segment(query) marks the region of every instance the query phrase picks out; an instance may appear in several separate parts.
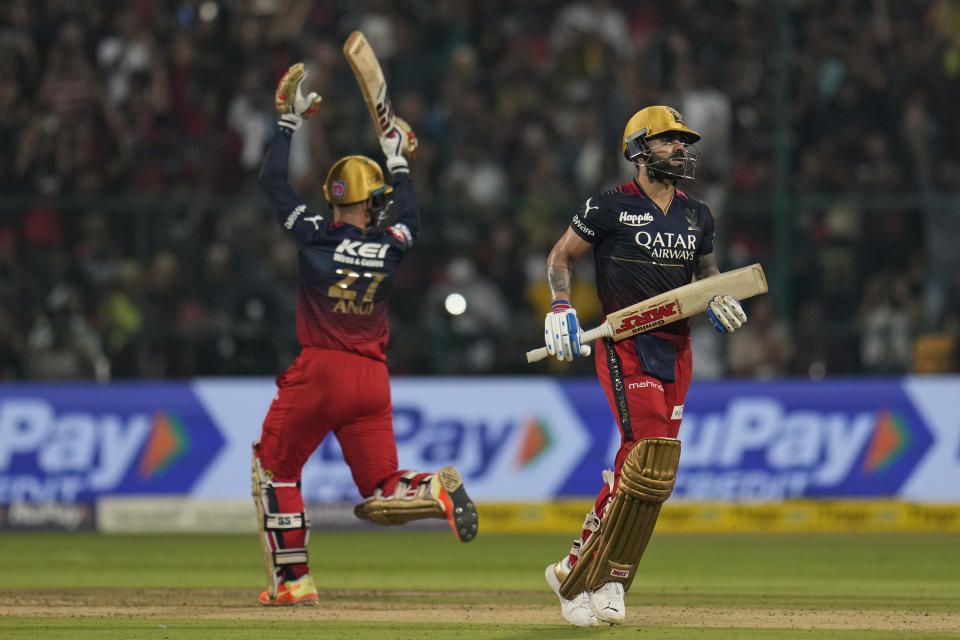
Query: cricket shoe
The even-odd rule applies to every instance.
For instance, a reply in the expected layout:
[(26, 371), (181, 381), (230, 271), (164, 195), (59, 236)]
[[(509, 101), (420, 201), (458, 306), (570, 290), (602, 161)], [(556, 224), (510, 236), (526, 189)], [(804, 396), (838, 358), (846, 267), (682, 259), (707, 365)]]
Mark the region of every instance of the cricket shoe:
[(296, 580), (282, 582), (279, 587), (276, 599), (270, 599), (268, 591), (261, 592), (259, 599), (262, 604), (268, 606), (289, 606), (301, 604), (318, 604), (318, 593), (314, 581), (310, 575), (307, 574)]
[(613, 624), (622, 623), (625, 617), (624, 587), (622, 583), (612, 581), (604, 584), (589, 594), (589, 606), (594, 615), (601, 621)]
[(560, 600), (562, 616), (571, 624), (582, 627), (598, 626), (600, 622), (591, 609), (589, 600), (590, 594), (586, 591), (582, 592), (572, 599), (566, 599), (560, 593), (561, 582), (557, 573), (557, 563), (552, 563), (546, 567), (545, 576), (547, 582)]
[(433, 496), (440, 501), (443, 506), (450, 525), (458, 539), (464, 543), (472, 541), (476, 537), (478, 530), (478, 515), (476, 507), (464, 488), (460, 474), (454, 467), (449, 465), (441, 468), (431, 480), (431, 491)]

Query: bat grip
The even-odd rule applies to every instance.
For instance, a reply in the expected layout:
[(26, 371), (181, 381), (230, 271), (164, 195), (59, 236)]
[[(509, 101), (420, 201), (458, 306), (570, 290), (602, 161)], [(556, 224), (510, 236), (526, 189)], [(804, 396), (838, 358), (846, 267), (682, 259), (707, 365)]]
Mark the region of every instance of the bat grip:
[[(580, 342), (582, 346), (590, 343), (599, 338), (612, 336), (612, 329), (608, 323), (604, 323), (599, 326), (583, 332), (580, 337)], [(536, 349), (531, 350), (526, 353), (526, 359), (527, 363), (533, 363), (547, 358), (549, 355), (546, 347), (541, 347)]]

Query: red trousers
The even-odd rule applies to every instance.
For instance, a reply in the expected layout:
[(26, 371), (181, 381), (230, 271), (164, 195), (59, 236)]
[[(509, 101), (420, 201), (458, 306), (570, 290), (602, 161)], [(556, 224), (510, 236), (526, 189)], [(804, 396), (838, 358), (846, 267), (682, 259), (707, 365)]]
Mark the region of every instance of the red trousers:
[[(692, 359), (688, 338), (670, 338), (676, 348), (676, 359), (673, 369), (674, 382), (665, 382), (645, 372), (634, 340), (629, 339), (618, 342), (607, 340), (596, 343), (595, 363), (596, 371), (620, 430), (621, 442), (615, 458), (613, 487), (605, 483), (597, 496), (594, 511), (598, 518), (602, 518), (611, 495), (615, 492), (623, 462), (635, 443), (645, 438), (658, 437), (676, 438), (681, 424), (683, 407), (691, 379)], [(581, 537), (584, 544), (592, 531), (585, 528)], [(575, 563), (576, 557), (571, 553), (570, 561)]]
[[(379, 485), (389, 494), (403, 473), (397, 469), (398, 459), (392, 420), (392, 409), (388, 372), (385, 363), (345, 351), (305, 348), (292, 365), (277, 378), (278, 390), (265, 418), (257, 452), (264, 470), (278, 483), (299, 483), (304, 463), (331, 431), (338, 440), (359, 492), (365, 498), (371, 496)], [(298, 513), (304, 510), (302, 494), (298, 486), (275, 487), (275, 501), (270, 507), (281, 513)], [(306, 546), (307, 529), (296, 529), (277, 534), (277, 543), (283, 548), (301, 548)], [(284, 580), (296, 579), (309, 572), (307, 564), (285, 566)]]
[(337, 437), (360, 494), (365, 498), (372, 495), (378, 483), (397, 471), (397, 452), (392, 420), (392, 409), (388, 372), (385, 363), (345, 351), (305, 348), (292, 365), (277, 378), (278, 391), (264, 420), (259, 450), (263, 466), (274, 474), (274, 479), (281, 482), (297, 482), (307, 459), (331, 431)]

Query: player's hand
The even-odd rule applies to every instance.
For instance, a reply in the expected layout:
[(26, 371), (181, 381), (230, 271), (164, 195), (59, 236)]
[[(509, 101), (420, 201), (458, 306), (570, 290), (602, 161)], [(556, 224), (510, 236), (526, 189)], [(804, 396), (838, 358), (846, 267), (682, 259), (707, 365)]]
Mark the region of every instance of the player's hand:
[(395, 116), (391, 128), (380, 137), (380, 145), (386, 159), (386, 163), (391, 174), (408, 173), (409, 169), (408, 161), (404, 154), (412, 157), (418, 145), (418, 140), (410, 125), (400, 118)]
[(717, 295), (712, 298), (708, 306), (706, 314), (716, 330), (721, 333), (730, 333), (739, 328), (747, 321), (747, 317), (738, 300), (728, 295)]
[(577, 313), (566, 300), (554, 300), (551, 312), (546, 315), (545, 322), (545, 343), (548, 353), (562, 361), (570, 361), (579, 356), (589, 356), (591, 352), (590, 345), (580, 345), (581, 328), (577, 318)]
[(313, 117), (319, 110), (319, 106), (322, 99), (316, 92), (310, 92), (307, 96), (303, 96), (301, 87), (307, 75), (307, 72), (303, 63), (297, 63), (288, 68), (278, 84), (275, 96), (275, 106), (280, 116), (279, 125), (294, 131), (299, 127), (303, 119)]

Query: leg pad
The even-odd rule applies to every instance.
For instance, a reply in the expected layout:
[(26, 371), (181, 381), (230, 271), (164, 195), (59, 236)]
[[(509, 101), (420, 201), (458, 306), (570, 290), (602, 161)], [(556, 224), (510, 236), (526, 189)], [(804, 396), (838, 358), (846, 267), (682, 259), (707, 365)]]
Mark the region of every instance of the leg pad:
[[(261, 545), (263, 553), (267, 592), (270, 599), (276, 599), (280, 585), (283, 581), (283, 567), (290, 565), (308, 564), (307, 543), (309, 539), (309, 520), (304, 512), (288, 513), (280, 513), (276, 508), (277, 499), (276, 488), (299, 488), (299, 483), (274, 482), (271, 472), (265, 471), (257, 454), (257, 447), (259, 443), (255, 441), (253, 449), (252, 474), (252, 493), (257, 510)], [(283, 548), (282, 533), (301, 529), (305, 530), (304, 547)]]
[[(382, 488), (377, 488), (374, 495), (355, 507), (354, 511), (357, 518), (368, 520), (380, 525), (390, 526), (403, 524), (410, 521), (429, 518), (448, 518), (443, 504), (432, 492), (432, 476), (422, 477), (425, 475), (410, 471), (400, 478), (393, 492), (385, 497)], [(420, 481), (414, 487), (413, 480), (420, 475)]]
[(579, 558), (560, 588), (561, 596), (571, 599), (583, 591), (594, 590), (609, 581), (621, 582), (627, 590), (632, 583), (637, 567), (651, 536), (663, 502), (671, 495), (675, 482), (680, 454), (680, 440), (668, 438), (647, 438), (638, 442), (628, 454), (621, 468), (619, 482), (614, 497), (601, 521), (599, 530), (590, 537), (580, 550)]

